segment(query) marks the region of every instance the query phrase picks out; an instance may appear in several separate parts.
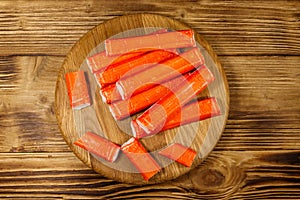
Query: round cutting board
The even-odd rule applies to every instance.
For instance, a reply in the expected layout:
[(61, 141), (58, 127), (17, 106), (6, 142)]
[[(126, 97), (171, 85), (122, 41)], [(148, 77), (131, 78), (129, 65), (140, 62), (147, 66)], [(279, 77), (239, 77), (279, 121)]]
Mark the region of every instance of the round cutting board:
[[(206, 65), (214, 75), (216, 79), (212, 84), (199, 95), (199, 98), (216, 97), (221, 110), (221, 115), (198, 122), (193, 123), (169, 130), (150, 137), (139, 140), (150, 153), (158, 163), (163, 166), (162, 170), (146, 182), (122, 152), (114, 163), (110, 163), (97, 157), (78, 147), (73, 143), (78, 139), (87, 131), (91, 131), (103, 136), (115, 143), (121, 145), (131, 138), (130, 131), (130, 117), (118, 123), (112, 117), (106, 104), (102, 102), (99, 94), (99, 90), (92, 74), (88, 70), (86, 59), (89, 56), (99, 51), (99, 44), (103, 44), (103, 40), (134, 29), (149, 28), (164, 28), (172, 30), (177, 30), (190, 29), (192, 28), (176, 20), (159, 15), (147, 14), (137, 14), (118, 17), (100, 24), (83, 36), (73, 47), (68, 54), (59, 72), (57, 82), (55, 97), (55, 106), (57, 118), (64, 139), (78, 158), (95, 171), (109, 178), (122, 182), (137, 184), (146, 184), (157, 183), (173, 179), (193, 169), (203, 161), (213, 149), (220, 137), (225, 126), (228, 114), (229, 106), (229, 102), (228, 87), (225, 74), (217, 57), (208, 43), (198, 34), (194, 31), (196, 40), (200, 49), (204, 56)], [(86, 71), (92, 98), (92, 105), (81, 110), (73, 110), (70, 108), (65, 78), (65, 74), (69, 72), (77, 71), (80, 69)], [(177, 142), (190, 147), (196, 151), (197, 155), (191, 167), (186, 167), (176, 162), (173, 162), (157, 154), (157, 151), (174, 142)]]

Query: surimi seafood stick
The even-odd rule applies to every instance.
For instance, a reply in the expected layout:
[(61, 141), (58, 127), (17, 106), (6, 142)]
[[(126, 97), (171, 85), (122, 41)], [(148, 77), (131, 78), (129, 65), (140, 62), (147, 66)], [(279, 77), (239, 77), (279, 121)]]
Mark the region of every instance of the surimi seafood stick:
[(159, 132), (163, 128), (164, 124), (172, 113), (176, 112), (181, 110), (182, 106), (187, 103), (191, 100), (199, 93), (206, 88), (208, 84), (214, 80), (214, 78), (212, 74), (206, 66), (203, 66), (190, 74), (184, 84), (181, 84), (179, 88), (174, 92), (170, 92), (164, 96), (158, 101), (154, 104), (136, 119), (137, 124), (148, 134), (155, 132)]
[(105, 51), (101, 51), (103, 52), (98, 53), (87, 58), (88, 65), (92, 73), (102, 72), (103, 71), (108, 67), (110, 67), (130, 60), (134, 58), (142, 55), (147, 52), (134, 52), (121, 55), (111, 56), (107, 56)]
[(74, 72), (70, 72), (65, 74), (66, 83), (67, 87), (70, 104), (70, 106), (74, 109), (81, 109), (90, 105), (90, 99), (86, 81), (84, 71), (80, 70), (81, 71)]
[(174, 143), (159, 151), (158, 153), (170, 159), (174, 160), (179, 163), (187, 167), (190, 167), (192, 164), (197, 154), (194, 150), (183, 145), (178, 143)]
[[(187, 124), (201, 120), (204, 120), (211, 117), (217, 116), (221, 114), (220, 108), (215, 98), (209, 98), (203, 100), (193, 101), (187, 104), (182, 108), (181, 112), (174, 112), (167, 120), (160, 132), (163, 131)], [(131, 123), (132, 130), (133, 136), (139, 139), (140, 138), (147, 137), (156, 134), (155, 132), (147, 134), (143, 129), (139, 127), (134, 119)]]
[(180, 76), (170, 80), (166, 82), (161, 85), (158, 85), (149, 89), (136, 94), (131, 97), (127, 100), (117, 101), (109, 105), (110, 110), (115, 120), (121, 120), (140, 111), (149, 107), (154, 103), (160, 99), (163, 95), (168, 93), (170, 90), (174, 90), (184, 81), (187, 76), (187, 75), (183, 76)]
[(132, 76), (125, 77), (120, 79), (116, 84), (117, 88), (123, 99), (128, 99), (133, 93), (137, 88), (140, 91), (146, 90), (152, 87), (156, 84), (162, 83), (175, 77), (181, 74), (184, 74), (194, 69), (199, 66), (204, 64), (204, 59), (199, 49), (197, 48), (192, 48), (192, 49), (170, 59), (166, 60), (162, 62), (157, 65), (153, 66), (146, 70), (140, 72)]
[[(126, 54), (110, 56), (107, 55), (105, 50), (101, 52), (93, 55), (87, 58), (87, 60), (88, 66), (89, 66), (92, 73), (100, 72), (105, 70), (108, 66), (111, 67), (120, 63), (127, 61), (143, 54), (147, 52), (143, 51), (133, 52), (127, 52)], [(167, 32), (167, 29), (160, 29), (151, 33), (150, 34), (164, 33)]]
[(105, 87), (100, 89), (100, 95), (102, 99), (103, 102), (108, 104), (112, 104), (110, 103), (114, 102), (118, 101), (122, 99), (119, 93), (116, 88), (116, 85), (115, 84), (111, 84)]
[(146, 181), (150, 179), (153, 176), (160, 171), (161, 168), (151, 155), (142, 145), (136, 138), (131, 138), (120, 147), (123, 152), (141, 174)]
[(117, 158), (120, 150), (120, 146), (96, 134), (91, 132), (87, 132), (86, 134), (81, 137), (81, 138), (74, 142), (74, 144), (106, 160), (110, 162), (114, 162)]
[(171, 32), (154, 34), (148, 35), (116, 39), (107, 39), (105, 42), (105, 47), (107, 55), (111, 55), (122, 54), (133, 51), (144, 49), (144, 50), (159, 49), (171, 49), (191, 47), (195, 47), (196, 45), (193, 32), (192, 30), (185, 30), (181, 31), (175, 31)]
[(114, 83), (119, 80), (122, 76), (134, 68), (134, 72), (137, 73), (140, 71), (144, 70), (151, 65), (156, 64), (177, 55), (172, 52), (167, 51), (163, 50), (155, 50), (157, 51), (152, 51), (143, 55), (144, 56), (140, 56), (137, 58), (132, 60), (121, 64), (111, 68), (108, 68), (104, 71), (99, 73), (95, 73), (96, 80), (97, 80), (99, 85), (101, 88), (113, 83)]

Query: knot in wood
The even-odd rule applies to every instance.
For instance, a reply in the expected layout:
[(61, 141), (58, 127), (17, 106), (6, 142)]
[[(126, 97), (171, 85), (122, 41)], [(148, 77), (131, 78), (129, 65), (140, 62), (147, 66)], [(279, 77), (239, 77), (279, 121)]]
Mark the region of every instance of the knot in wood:
[(216, 170), (207, 170), (207, 172), (203, 174), (201, 179), (202, 179), (204, 185), (209, 186), (217, 186), (221, 185), (224, 181), (225, 178), (224, 177), (222, 173)]
[(203, 185), (209, 187), (214, 187), (222, 185), (224, 183), (225, 179), (224, 175), (219, 171), (214, 169), (206, 169), (208, 170), (204, 170), (199, 173), (198, 176), (194, 176), (193, 181), (194, 184), (197, 185)]
[(48, 100), (46, 96), (40, 96), (40, 98), (39, 99), (42, 104), (48, 103), (47, 102)]

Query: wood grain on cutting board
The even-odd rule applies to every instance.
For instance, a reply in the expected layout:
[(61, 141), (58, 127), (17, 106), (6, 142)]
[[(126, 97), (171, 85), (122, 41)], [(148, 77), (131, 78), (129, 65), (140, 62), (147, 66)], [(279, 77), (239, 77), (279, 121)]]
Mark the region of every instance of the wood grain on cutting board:
[[(56, 109), (59, 125), (65, 139), (71, 148), (82, 161), (99, 173), (109, 178), (123, 182), (137, 184), (148, 184), (160, 182), (173, 179), (187, 172), (202, 162), (213, 149), (221, 135), (225, 125), (228, 113), (229, 99), (228, 88), (225, 74), (215, 54), (207, 42), (196, 33), (195, 38), (208, 53), (204, 52), (204, 57), (206, 61), (206, 65), (211, 68), (216, 78), (209, 90), (206, 90), (201, 94), (204, 98), (212, 95), (218, 99), (222, 112), (222, 116), (206, 120), (170, 130), (164, 132), (151, 137), (140, 140), (144, 146), (164, 168), (160, 172), (148, 181), (144, 181), (142, 177), (125, 156), (121, 154), (115, 163), (109, 163), (98, 159), (73, 144), (79, 138), (88, 130), (92, 130), (97, 133), (120, 145), (126, 142), (130, 137), (130, 118), (123, 120), (121, 126), (118, 126), (110, 113), (107, 105), (102, 102), (97, 89), (97, 85), (91, 75), (89, 83), (92, 89), (91, 93), (95, 93), (94, 106), (78, 111), (73, 112), (69, 105), (64, 76), (65, 73), (82, 69), (88, 69), (85, 62), (86, 56), (94, 54), (91, 53), (96, 46), (108, 38), (125, 31), (146, 27), (146, 28), (157, 27), (165, 28), (173, 30), (180, 30), (189, 29), (191, 28), (173, 19), (158, 15), (148, 14), (139, 14), (135, 15), (128, 15), (113, 19), (101, 24), (81, 38), (75, 45), (67, 56), (58, 77), (56, 92)], [(174, 142), (181, 143), (194, 149), (198, 152), (199, 156), (197, 156), (191, 168), (183, 166), (177, 163), (168, 164), (168, 160), (159, 155), (155, 152)], [(93, 110), (95, 110), (95, 115), (93, 116)], [(81, 134), (79, 130), (83, 130)]]

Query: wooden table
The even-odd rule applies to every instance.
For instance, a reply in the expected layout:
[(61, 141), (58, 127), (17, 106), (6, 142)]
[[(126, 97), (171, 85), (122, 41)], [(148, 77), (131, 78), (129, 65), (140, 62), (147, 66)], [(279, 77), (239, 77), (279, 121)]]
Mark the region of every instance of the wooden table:
[[(208, 1), (179, 1), (175, 2), (157, 1), (91, 1), (8, 1), (0, 0), (0, 197), (38, 199), (46, 198), (87, 199), (103, 198), (108, 199), (153, 199), (187, 199), (300, 199), (300, 107), (299, 103), (300, 93), (300, 1), (294, 1)], [(212, 46), (218, 55), (227, 75), (230, 89), (230, 110), (228, 122), (221, 139), (212, 153), (199, 167), (175, 180), (157, 185), (140, 186), (124, 184), (104, 178), (85, 166), (69, 149), (62, 137), (58, 127), (54, 111), (54, 94), (57, 75), (65, 56), (75, 42), (85, 33), (98, 24), (117, 16), (133, 13), (151, 13), (160, 14), (174, 18), (186, 23), (197, 30)]]

